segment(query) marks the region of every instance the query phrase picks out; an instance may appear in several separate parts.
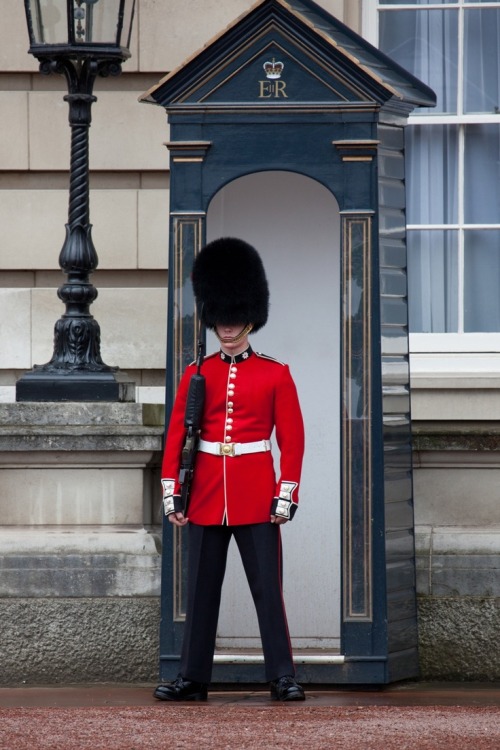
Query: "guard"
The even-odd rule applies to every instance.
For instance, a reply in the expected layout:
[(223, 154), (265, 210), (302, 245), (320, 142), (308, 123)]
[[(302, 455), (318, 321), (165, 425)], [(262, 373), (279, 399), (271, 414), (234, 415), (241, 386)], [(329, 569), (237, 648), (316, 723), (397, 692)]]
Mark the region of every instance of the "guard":
[[(265, 672), (272, 698), (282, 701), (305, 700), (304, 691), (296, 681), (282, 590), (282, 556), (280, 526), (292, 519), (297, 508), (299, 486), (304, 448), (304, 426), (296, 389), (287, 365), (254, 351), (249, 343), (249, 334), (262, 328), (267, 321), (269, 306), (268, 284), (260, 256), (252, 246), (237, 238), (221, 238), (206, 245), (195, 259), (192, 278), (194, 292), (202, 323), (216, 332), (221, 350), (204, 358), (200, 368), (205, 381), (204, 402), (198, 448), (187, 510), (181, 511), (179, 471), (185, 436), (185, 412), (191, 377), (200, 371), (195, 362), (187, 368), (179, 386), (169, 425), (162, 466), (163, 501), (166, 517), (176, 526), (188, 525), (189, 549), (186, 620), (179, 675), (174, 682), (158, 686), (153, 694), (157, 699), (169, 701), (206, 700), (211, 676), (222, 587), (230, 538), (235, 537), (257, 613), (265, 662)], [(271, 450), (271, 438), (273, 431), (280, 451), (279, 477), (275, 472)]]

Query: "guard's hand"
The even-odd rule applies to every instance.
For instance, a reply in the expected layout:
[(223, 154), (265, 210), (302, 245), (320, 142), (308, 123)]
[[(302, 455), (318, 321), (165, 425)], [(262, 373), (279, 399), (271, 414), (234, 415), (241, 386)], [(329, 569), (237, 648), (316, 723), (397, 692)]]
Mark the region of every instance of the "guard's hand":
[(189, 519), (184, 516), (182, 512), (175, 512), (170, 514), (169, 514), (168, 518), (169, 522), (176, 526), (181, 527), (185, 526), (188, 522)]
[(289, 519), (280, 516), (272, 515), (271, 516), (271, 523), (276, 523), (274, 524), (282, 525), (286, 523)]

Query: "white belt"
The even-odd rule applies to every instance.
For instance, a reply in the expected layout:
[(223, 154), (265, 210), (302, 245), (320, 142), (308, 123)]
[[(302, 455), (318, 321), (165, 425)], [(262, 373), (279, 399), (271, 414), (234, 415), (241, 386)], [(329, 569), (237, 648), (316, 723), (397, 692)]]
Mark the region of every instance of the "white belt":
[(204, 452), (219, 456), (237, 456), (247, 454), (262, 452), (266, 452), (271, 450), (271, 442), (268, 440), (261, 440), (253, 442), (241, 443), (225, 443), (200, 440), (198, 450)]

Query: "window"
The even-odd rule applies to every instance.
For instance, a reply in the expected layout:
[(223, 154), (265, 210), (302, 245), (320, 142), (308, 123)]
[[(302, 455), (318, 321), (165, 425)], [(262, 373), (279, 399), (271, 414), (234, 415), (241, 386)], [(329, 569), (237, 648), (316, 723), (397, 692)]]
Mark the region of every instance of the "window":
[[(443, 336), (428, 336), (434, 334), (453, 334), (454, 350), (500, 350), (500, 3), (480, 0), (418, 0), (404, 2), (382, 0), (364, 5), (378, 9), (378, 47), (437, 92), (437, 108), (414, 110), (407, 129), (407, 226), (410, 326), (414, 339), (426, 342), (424, 350), (447, 350)], [(368, 19), (373, 29), (375, 19)]]

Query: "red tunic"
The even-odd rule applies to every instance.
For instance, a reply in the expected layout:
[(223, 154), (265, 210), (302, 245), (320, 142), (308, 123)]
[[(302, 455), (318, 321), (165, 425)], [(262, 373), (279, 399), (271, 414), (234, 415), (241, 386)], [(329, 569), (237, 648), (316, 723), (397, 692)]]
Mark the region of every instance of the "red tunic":
[[(232, 456), (216, 455), (198, 452), (192, 486), (188, 517), (194, 523), (201, 525), (236, 525), (269, 522), (274, 498), (282, 497), (294, 513), (298, 500), (298, 492), (304, 448), (304, 428), (296, 388), (287, 365), (249, 350), (233, 358), (219, 352), (204, 358), (201, 371), (206, 380), (206, 395), (201, 434), (203, 441), (245, 443), (270, 439), (274, 428), (276, 440), (280, 451), (280, 475), (277, 481), (271, 451)], [(185, 405), (191, 375), (196, 372), (196, 364), (188, 366), (181, 380), (170, 420), (162, 465), (162, 483), (166, 494), (179, 494), (178, 477), (181, 451), (185, 436), (184, 419)]]

